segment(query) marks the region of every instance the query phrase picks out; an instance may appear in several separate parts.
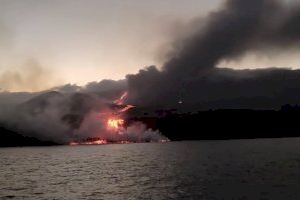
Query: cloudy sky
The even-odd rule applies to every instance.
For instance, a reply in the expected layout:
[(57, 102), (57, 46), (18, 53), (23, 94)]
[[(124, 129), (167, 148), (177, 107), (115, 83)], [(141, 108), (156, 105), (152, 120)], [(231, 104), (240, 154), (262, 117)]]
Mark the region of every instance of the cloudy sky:
[[(36, 91), (62, 84), (71, 83), (82, 85), (88, 82), (104, 79), (122, 79), (127, 73), (136, 73), (139, 69), (153, 64), (160, 66), (164, 61), (164, 57), (167, 53), (177, 32), (181, 32), (180, 27), (186, 27), (184, 25), (220, 7), (222, 0), (153, 0), (149, 1), (133, 0), (0, 0), (0, 90), (17, 91)], [(299, 64), (298, 52), (288, 52), (287, 54), (271, 55), (247, 55), (239, 60), (220, 62), (221, 66), (237, 68), (252, 68), (278, 66), (296, 68)]]

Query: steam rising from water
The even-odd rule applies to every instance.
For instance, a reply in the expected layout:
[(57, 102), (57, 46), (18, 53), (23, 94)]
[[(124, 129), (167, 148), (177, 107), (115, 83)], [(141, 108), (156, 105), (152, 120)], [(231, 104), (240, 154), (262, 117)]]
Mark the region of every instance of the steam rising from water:
[(102, 141), (105, 143), (131, 143), (152, 142), (164, 142), (169, 140), (164, 136), (157, 130), (148, 129), (144, 124), (140, 122), (136, 122), (131, 124), (127, 127), (120, 126), (120, 127), (114, 130), (107, 128), (107, 117), (104, 116), (98, 113), (91, 113), (85, 118), (81, 125), (79, 129), (74, 132), (74, 137), (73, 141), (77, 141), (78, 144), (84, 144), (87, 142), (84, 142), (86, 138), (92, 138), (89, 141), (90, 144), (97, 144), (97, 141)]
[[(179, 45), (160, 70), (153, 66), (147, 68), (134, 75), (128, 75), (126, 80), (116, 81), (104, 81), (91, 83), (84, 87), (79, 87), (75, 85), (66, 85), (54, 89), (58, 92), (52, 92), (40, 95), (36, 93), (28, 94), (18, 94), (24, 101), (16, 103), (9, 108), (2, 106), (0, 113), (0, 123), (14, 130), (40, 138), (66, 142), (76, 139), (81, 139), (85, 137), (99, 137), (110, 140), (153, 141), (161, 140), (162, 136), (158, 132), (147, 130), (143, 125), (137, 124), (130, 126), (114, 135), (106, 131), (106, 118), (98, 115), (106, 112), (114, 113), (119, 107), (113, 103), (117, 97), (121, 95), (121, 91), (128, 90), (130, 95), (127, 101), (141, 107), (165, 107), (179, 108), (188, 107), (194, 110), (218, 108), (278, 109), (281, 105), (289, 103), (295, 104), (300, 102), (300, 70), (281, 69), (243, 70), (238, 71), (230, 69), (215, 68), (218, 64), (228, 60), (235, 60), (248, 53), (262, 53), (266, 52), (276, 57), (276, 53), (287, 50), (299, 50), (300, 38), (300, 3), (291, 6), (278, 0), (227, 0), (221, 9), (212, 13), (204, 19), (190, 36), (182, 41), (178, 41)], [(2, 101), (8, 105), (13, 98), (9, 97)], [(0, 104), (3, 98), (3, 94), (0, 94)]]
[[(75, 141), (79, 143), (86, 144), (85, 139), (91, 139), (91, 144), (98, 144), (97, 142), (93, 142), (93, 138), (98, 141), (102, 141), (114, 143), (119, 143), (124, 142), (128, 143), (141, 142), (163, 142), (168, 140), (158, 131), (154, 131), (146, 128), (144, 124), (136, 122), (125, 126), (125, 122), (126, 112), (134, 106), (123, 105), (125, 96), (120, 94), (121, 98), (117, 99), (113, 98), (109, 95), (101, 97), (93, 93), (71, 93), (49, 92), (37, 96), (22, 103), (7, 106), (9, 109), (0, 108), (0, 119), (1, 125), (22, 134), (44, 140), (67, 144)], [(111, 119), (117, 122), (109, 124)]]

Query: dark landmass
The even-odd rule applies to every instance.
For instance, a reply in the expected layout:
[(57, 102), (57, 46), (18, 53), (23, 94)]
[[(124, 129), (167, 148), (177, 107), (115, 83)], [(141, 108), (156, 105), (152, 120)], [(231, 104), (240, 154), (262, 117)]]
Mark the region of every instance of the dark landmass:
[[(195, 140), (218, 140), (241, 139), (270, 138), (300, 137), (300, 127), (299, 123), (300, 117), (300, 106), (296, 105), (297, 106), (284, 105), (279, 111), (272, 110), (223, 109), (204, 111), (200, 111), (196, 113), (178, 113), (175, 109), (165, 110), (160, 110), (156, 111), (156, 115), (148, 115), (145, 113), (142, 115), (133, 115), (129, 113), (130, 116), (127, 120), (127, 126), (131, 123), (139, 121), (144, 123), (149, 129), (158, 130), (172, 141)], [(42, 146), (59, 145), (54, 142), (44, 141), (34, 138), (24, 136), (16, 131), (11, 130), (0, 126), (0, 147), (25, 146)]]
[(7, 147), (26, 146), (48, 146), (57, 145), (56, 143), (47, 141), (42, 141), (35, 138), (30, 137), (26, 137), (20, 134), (2, 127), (0, 127), (0, 147)]
[(263, 110), (259, 111), (253, 110), (219, 110), (203, 111), (196, 113), (190, 113), (180, 114), (172, 113), (173, 111), (161, 113), (164, 116), (158, 117), (149, 117), (145, 116), (132, 118), (131, 121), (141, 121), (146, 124), (148, 128), (157, 129), (161, 131), (164, 136), (168, 137), (171, 141), (192, 140), (216, 140), (239, 139), (271, 138), (300, 137), (300, 126), (299, 122), (300, 118), (300, 110), (298, 106), (295, 107), (287, 105), (282, 107), (282, 109), (278, 111), (272, 110)]

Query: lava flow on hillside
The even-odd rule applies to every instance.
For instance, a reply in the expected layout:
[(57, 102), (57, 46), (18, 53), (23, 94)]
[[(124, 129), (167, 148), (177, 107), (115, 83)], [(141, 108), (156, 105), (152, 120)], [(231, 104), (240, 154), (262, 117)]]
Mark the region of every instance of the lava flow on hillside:
[(138, 143), (151, 142), (169, 142), (168, 138), (164, 137), (158, 130), (156, 131), (147, 128), (146, 125), (141, 122), (135, 122), (128, 124), (126, 121), (126, 112), (136, 107), (132, 105), (126, 105), (125, 102), (128, 96), (128, 92), (124, 92), (121, 97), (113, 101), (109, 107), (109, 109), (97, 113), (93, 113), (91, 117), (88, 118), (96, 119), (98, 121), (98, 125), (102, 127), (96, 137), (91, 137), (70, 142), (70, 145), (97, 145), (117, 143), (118, 144)]

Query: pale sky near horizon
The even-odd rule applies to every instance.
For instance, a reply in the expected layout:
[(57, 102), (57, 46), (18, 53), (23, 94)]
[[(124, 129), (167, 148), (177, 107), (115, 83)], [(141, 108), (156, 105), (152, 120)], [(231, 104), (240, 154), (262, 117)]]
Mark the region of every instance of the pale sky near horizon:
[[(61, 84), (72, 83), (82, 85), (88, 82), (104, 79), (123, 79), (127, 73), (135, 73), (145, 66), (162, 64), (162, 60), (160, 53), (167, 49), (170, 42), (172, 31), (176, 25), (187, 22), (200, 16), (204, 16), (209, 12), (218, 8), (223, 0), (153, 0), (149, 1), (139, 0), (0, 0), (0, 90), (21, 91), (34, 91)], [(290, 67), (297, 65), (299, 59), (293, 58), (288, 61), (278, 58), (278, 62), (267, 58), (259, 59), (255, 56), (250, 55), (241, 61), (224, 63), (224, 65), (236, 66), (242, 63), (246, 66), (250, 64), (252, 66), (266, 65), (270, 66), (279, 65)]]

